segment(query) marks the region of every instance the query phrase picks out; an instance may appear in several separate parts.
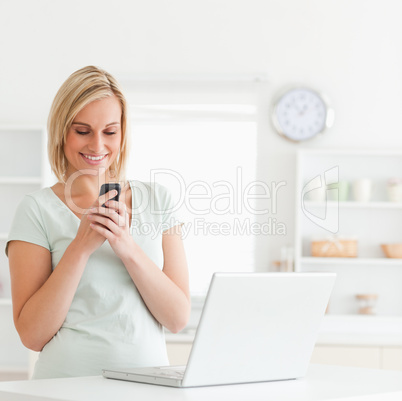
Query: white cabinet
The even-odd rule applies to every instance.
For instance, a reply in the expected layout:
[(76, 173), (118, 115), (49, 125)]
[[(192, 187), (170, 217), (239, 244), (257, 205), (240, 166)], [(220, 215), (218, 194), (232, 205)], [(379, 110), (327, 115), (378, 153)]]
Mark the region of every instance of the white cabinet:
[[(393, 346), (363, 345), (325, 344), (317, 344), (314, 349), (310, 362), (312, 363), (366, 368), (392, 370), (402, 370), (402, 346)], [(167, 347), (169, 359), (171, 365), (183, 365), (187, 364), (192, 345), (192, 343), (187, 341), (179, 342), (177, 341), (173, 342), (167, 341)]]
[(317, 344), (315, 348), (311, 359), (311, 363), (327, 364), (332, 365), (346, 366), (378, 369), (391, 370), (402, 370), (402, 347), (380, 346), (367, 346), (335, 345), (321, 345)]
[(0, 379), (25, 377), (28, 364), (28, 353), (21, 343), (13, 325), (8, 260), (5, 254), (5, 247), (9, 229), (17, 206), (24, 195), (39, 189), (50, 183), (50, 169), (47, 164), (45, 130), (41, 127), (30, 127), (0, 126), (0, 243), (1, 250), (0, 255), (0, 370)]
[(384, 347), (382, 351), (382, 367), (383, 369), (392, 370), (402, 370), (402, 347)]
[(379, 369), (381, 368), (381, 348), (379, 347), (359, 346), (361, 347), (353, 346), (327, 345), (328, 346), (316, 345), (310, 362), (313, 363), (346, 366)]
[[(337, 273), (337, 279), (329, 305), (329, 313), (339, 315), (352, 315), (357, 313), (358, 309), (356, 294), (379, 294), (376, 309), (379, 316), (402, 316), (402, 259), (389, 259), (384, 256), (380, 244), (387, 243), (402, 243), (402, 202), (389, 201), (387, 191), (387, 182), (392, 178), (402, 178), (402, 152), (385, 151), (300, 150), (298, 154), (297, 168), (295, 248), (295, 271), (332, 271)], [(356, 238), (358, 245), (358, 256), (351, 258), (329, 257), (311, 257), (311, 242), (314, 238), (335, 241), (334, 237), (339, 238)], [(372, 186), (372, 194), (369, 200), (359, 201), (355, 200), (352, 188), (355, 181), (368, 179)], [(329, 189), (326, 185), (336, 182), (349, 182), (349, 194), (340, 194), (341, 187)], [(321, 201), (317, 200), (322, 193), (324, 187), (325, 198)], [(341, 201), (337, 195), (342, 195)]]

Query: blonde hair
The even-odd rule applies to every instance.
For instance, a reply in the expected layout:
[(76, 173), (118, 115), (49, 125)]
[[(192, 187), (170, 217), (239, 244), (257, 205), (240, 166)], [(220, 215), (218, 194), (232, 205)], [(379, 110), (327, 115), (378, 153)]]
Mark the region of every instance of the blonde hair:
[(129, 146), (128, 141), (128, 112), (126, 100), (118, 83), (114, 77), (105, 71), (95, 66), (87, 66), (71, 74), (59, 89), (53, 101), (49, 114), (47, 127), (48, 131), (48, 154), (51, 167), (58, 180), (65, 183), (66, 179), (65, 175), (68, 165), (68, 161), (64, 153), (64, 146), (67, 134), (76, 116), (85, 106), (94, 101), (115, 95), (120, 102), (122, 111), (121, 120), (121, 142), (119, 155), (110, 167), (109, 172), (113, 174), (119, 181), (124, 180), (126, 161), (127, 163)]

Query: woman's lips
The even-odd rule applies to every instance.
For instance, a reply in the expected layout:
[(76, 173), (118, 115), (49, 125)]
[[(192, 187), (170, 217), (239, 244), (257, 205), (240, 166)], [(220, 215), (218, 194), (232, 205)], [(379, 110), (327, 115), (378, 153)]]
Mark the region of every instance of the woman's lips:
[(91, 165), (97, 165), (101, 164), (108, 155), (109, 154), (97, 155), (93, 155), (80, 153), (80, 154), (85, 161), (87, 163)]

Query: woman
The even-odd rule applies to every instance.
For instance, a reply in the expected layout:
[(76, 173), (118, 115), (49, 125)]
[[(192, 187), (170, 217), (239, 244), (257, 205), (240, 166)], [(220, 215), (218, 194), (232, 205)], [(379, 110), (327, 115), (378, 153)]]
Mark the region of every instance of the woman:
[[(23, 344), (30, 349), (41, 352), (35, 367), (33, 378), (45, 378), (92, 375), (99, 375), (104, 367), (167, 365), (168, 361), (162, 326), (176, 333), (187, 324), (190, 308), (187, 266), (178, 223), (171, 211), (174, 206), (168, 193), (163, 186), (135, 181), (124, 182), (124, 174), (128, 145), (126, 101), (115, 79), (105, 71), (89, 66), (75, 72), (65, 82), (57, 93), (51, 108), (48, 123), (48, 148), (51, 167), (59, 182), (52, 187), (43, 189), (26, 196), (17, 209), (7, 243), (11, 277), (14, 322)], [(117, 194), (115, 190), (99, 197), (100, 185), (105, 182), (121, 182), (122, 192), (119, 201), (110, 200)], [(157, 235), (141, 235), (141, 225), (151, 225), (162, 228)]]

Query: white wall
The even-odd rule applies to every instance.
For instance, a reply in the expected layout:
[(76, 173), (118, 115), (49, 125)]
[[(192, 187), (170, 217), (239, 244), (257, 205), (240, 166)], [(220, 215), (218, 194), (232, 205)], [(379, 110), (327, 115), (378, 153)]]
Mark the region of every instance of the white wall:
[(289, 236), (260, 238), (258, 268), (264, 269), (272, 258), (278, 258), (280, 245), (293, 242), (294, 153), (298, 147), (374, 147), (396, 148), (402, 145), (399, 123), (402, 106), (402, 25), (400, 21), (402, 2), (398, 0), (153, 0), (82, 1), (74, 0), (0, 0), (0, 124), (9, 123), (45, 124), (51, 101), (59, 86), (71, 72), (87, 64), (100, 65), (118, 77), (138, 73), (241, 74), (265, 72), (268, 76), (267, 113), (273, 95), (283, 86), (294, 83), (304, 83), (328, 94), (336, 111), (336, 123), (333, 129), (323, 137), (302, 145), (291, 144), (276, 136), (267, 120), (260, 138), (260, 177), (270, 182), (285, 180), (289, 183), (280, 193), (277, 219), (287, 225)]

